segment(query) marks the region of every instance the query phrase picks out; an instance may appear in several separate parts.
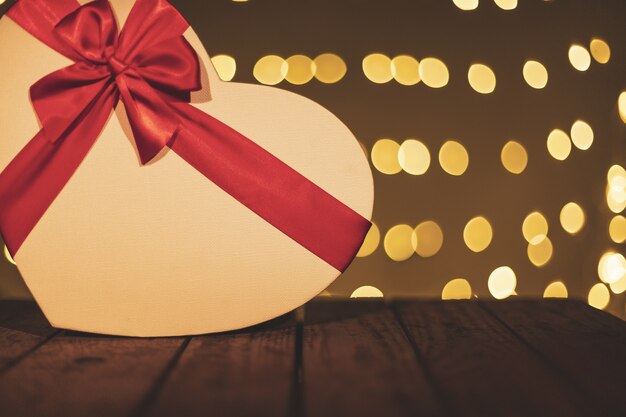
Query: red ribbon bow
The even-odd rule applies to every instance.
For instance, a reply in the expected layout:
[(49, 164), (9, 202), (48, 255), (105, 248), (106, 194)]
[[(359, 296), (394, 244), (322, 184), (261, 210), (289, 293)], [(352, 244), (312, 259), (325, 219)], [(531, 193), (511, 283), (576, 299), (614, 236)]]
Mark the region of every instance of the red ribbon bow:
[(100, 135), (112, 110), (121, 98), (126, 110), (141, 163), (148, 163), (166, 146), (226, 192), (307, 249), (342, 272), (354, 257), (371, 223), (258, 145), (223, 123), (189, 104), (189, 92), (201, 88), (198, 57), (183, 35), (189, 25), (166, 0), (136, 0), (120, 35), (108, 0), (97, 0), (79, 7), (76, 0), (19, 0), (6, 14), (34, 36), (76, 63), (45, 76), (31, 87), (31, 99), (42, 126), (41, 130), (18, 154), (0, 175), (0, 230), (13, 256), (69, 180)]

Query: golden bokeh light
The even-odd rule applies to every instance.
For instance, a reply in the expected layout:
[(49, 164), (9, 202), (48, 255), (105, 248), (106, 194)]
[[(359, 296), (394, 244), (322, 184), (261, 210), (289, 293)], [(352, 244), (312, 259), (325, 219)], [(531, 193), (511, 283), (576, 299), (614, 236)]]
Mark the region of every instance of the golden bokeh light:
[(563, 282), (559, 281), (556, 281), (549, 284), (545, 289), (543, 296), (545, 298), (568, 298), (568, 292), (567, 288)]
[(400, 262), (409, 259), (415, 252), (417, 245), (417, 240), (414, 229), (410, 226), (405, 224), (402, 224), (391, 227), (386, 234), (384, 240), (384, 247), (387, 254), (392, 260)]
[(468, 80), (471, 87), (477, 92), (483, 94), (488, 94), (493, 92), (496, 87), (496, 77), (492, 69), (483, 64), (472, 64), (468, 71)]
[(609, 284), (610, 290), (615, 294), (621, 294), (625, 292), (626, 290), (626, 274), (625, 276), (618, 280)]
[(603, 40), (598, 38), (593, 38), (590, 43), (590, 50), (591, 54), (595, 61), (601, 64), (605, 64), (609, 62), (611, 55), (611, 51), (609, 46), (607, 42)]
[(362, 68), (365, 75), (369, 80), (375, 83), (381, 84), (389, 82), (393, 77), (391, 69), (391, 61), (389, 57), (380, 53), (374, 53), (365, 57), (362, 62)]
[(287, 73), (285, 79), (292, 84), (297, 85), (301, 85), (311, 81), (316, 71), (316, 67), (313, 61), (308, 57), (304, 55), (293, 55), (286, 59), (288, 67)]
[(550, 133), (547, 140), (547, 147), (549, 152), (552, 157), (560, 161), (565, 160), (569, 155), (571, 151), (572, 146), (571, 141), (568, 135), (563, 130), (557, 129), (553, 129)]
[(485, 217), (478, 216), (471, 219), (464, 228), (463, 235), (464, 242), (469, 249), (474, 252), (480, 252), (486, 249), (491, 243), (493, 236), (492, 228), (489, 222)]
[(451, 175), (458, 176), (462, 175), (467, 170), (469, 162), (469, 156), (465, 148), (461, 143), (451, 140), (444, 143), (440, 149), (439, 154), (439, 161), (441, 166), (444, 171)]
[(398, 161), (402, 169), (406, 172), (413, 175), (422, 175), (428, 170), (431, 161), (431, 157), (427, 147), (420, 141), (413, 139), (406, 139), (400, 146), (398, 152)]
[(626, 173), (621, 165), (613, 165), (609, 170), (607, 176), (606, 198), (609, 209), (617, 215), (626, 209)]
[(546, 236), (540, 243), (534, 244), (529, 243), (527, 249), (527, 254), (529, 259), (532, 264), (538, 267), (542, 267), (548, 263), (552, 257), (553, 251), (553, 246), (551, 240)]
[(465, 279), (461, 278), (457, 278), (448, 282), (443, 288), (441, 296), (442, 300), (449, 300), (470, 299), (472, 295), (472, 291), (470, 283)]
[(400, 146), (396, 141), (389, 139), (379, 139), (372, 148), (371, 155), (372, 163), (376, 169), (382, 173), (389, 175), (396, 174), (402, 170), (398, 156)]
[(515, 141), (509, 141), (504, 146), (501, 152), (501, 161), (506, 170), (514, 174), (521, 174), (525, 169), (528, 162), (528, 155), (526, 149), (519, 143)]
[(16, 265), (16, 264), (11, 255), (6, 245), (4, 247), (4, 253), (5, 257), (11, 264)]
[(543, 89), (547, 85), (548, 81), (548, 74), (547, 70), (543, 64), (537, 61), (533, 60), (529, 60), (524, 64), (523, 69), (523, 76), (528, 85), (536, 89)]
[(585, 223), (585, 214), (583, 209), (577, 203), (573, 202), (569, 202), (563, 206), (560, 212), (560, 222), (562, 226), (565, 231), (571, 234), (576, 234), (581, 230)]
[(479, 0), (452, 0), (455, 5), (460, 9), (466, 11), (473, 10), (477, 8), (479, 3)]
[(586, 122), (582, 120), (576, 120), (572, 125), (570, 132), (572, 142), (577, 148), (582, 150), (586, 150), (590, 148), (593, 142), (594, 138), (594, 134), (593, 130), (590, 125)]
[(419, 75), (424, 84), (432, 88), (441, 88), (448, 84), (449, 78), (449, 72), (444, 62), (436, 58), (429, 57), (421, 60), (419, 64)]
[(361, 286), (352, 292), (351, 298), (381, 298), (385, 295), (377, 288), (373, 286)]
[(572, 66), (579, 71), (585, 71), (589, 69), (591, 62), (591, 57), (588, 50), (584, 47), (580, 45), (575, 44), (570, 47), (568, 53), (568, 57)]
[(607, 173), (607, 180), (608, 184), (611, 188), (616, 190), (620, 190), (626, 187), (626, 170), (620, 165), (614, 163), (609, 169)]
[(365, 257), (371, 255), (377, 248), (379, 244), (380, 240), (380, 233), (379, 229), (376, 224), (372, 221), (372, 225), (367, 234), (356, 256), (359, 257)]
[(253, 71), (253, 75), (260, 83), (268, 85), (276, 85), (285, 79), (288, 71), (288, 64), (284, 59), (276, 55), (268, 55), (259, 59), (255, 65)]
[(343, 59), (335, 54), (329, 53), (325, 53), (316, 57), (313, 61), (316, 69), (315, 74), (316, 79), (323, 83), (330, 84), (340, 81), (345, 75), (347, 71), (347, 67)]
[(408, 86), (414, 85), (420, 82), (419, 69), (419, 62), (414, 58), (408, 55), (400, 55), (393, 58), (391, 62), (391, 72), (394, 79), (400, 84)]
[(443, 244), (443, 233), (439, 225), (433, 221), (426, 221), (421, 223), (415, 228), (416, 244), (415, 252), (422, 257), (430, 257), (435, 255), (441, 248)]
[(610, 284), (618, 281), (622, 279), (626, 276), (626, 260), (622, 254), (612, 251), (608, 251), (602, 255), (598, 263), (598, 275), (601, 281)]
[(234, 58), (228, 55), (216, 55), (211, 57), (211, 61), (217, 73), (221, 80), (226, 81), (231, 81), (234, 77), (236, 73), (236, 62)]
[(593, 307), (602, 310), (608, 306), (610, 299), (610, 294), (605, 284), (601, 283), (597, 283), (591, 288), (588, 294), (588, 304)]
[(514, 294), (517, 282), (515, 273), (509, 266), (502, 266), (495, 269), (490, 275), (488, 281), (488, 288), (493, 297), (497, 299), (504, 299)]
[(504, 10), (512, 10), (516, 8), (518, 4), (518, 0), (494, 0), (494, 3), (499, 7)]
[(611, 220), (609, 224), (609, 235), (612, 241), (619, 244), (626, 242), (626, 218), (621, 215), (615, 215)]
[(618, 98), (618, 112), (621, 119), (623, 123), (626, 123), (626, 91), (622, 91), (624, 92), (621, 92)]
[(522, 229), (523, 235), (526, 241), (530, 244), (537, 245), (547, 237), (549, 227), (546, 218), (540, 212), (536, 211), (526, 216), (524, 220), (522, 225)]

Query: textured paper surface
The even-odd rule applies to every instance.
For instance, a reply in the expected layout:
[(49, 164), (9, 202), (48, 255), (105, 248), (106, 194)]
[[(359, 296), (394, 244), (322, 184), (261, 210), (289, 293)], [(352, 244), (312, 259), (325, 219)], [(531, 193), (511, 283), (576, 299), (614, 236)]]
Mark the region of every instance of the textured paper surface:
[[(152, 163), (141, 167), (121, 103), (89, 154), (15, 256), (18, 269), (49, 320), (56, 327), (100, 333), (137, 336), (159, 336), (206, 333), (246, 327), (286, 313), (318, 294), (340, 273), (242, 205), (166, 148)], [(277, 88), (220, 81), (201, 42), (191, 27), (185, 35), (198, 54), (204, 68), (203, 91), (193, 94), (194, 105), (240, 131), (369, 220), (373, 204), (373, 186), (370, 168), (362, 149), (348, 128), (330, 112), (308, 99)], [(5, 63), (0, 81), (0, 121), (4, 134), (0, 142), (0, 169), (4, 168), (40, 128), (28, 96), (29, 87), (41, 77), (72, 62), (41, 43), (5, 16), (0, 21), (0, 62)], [(133, 0), (111, 0), (120, 28), (133, 5)]]

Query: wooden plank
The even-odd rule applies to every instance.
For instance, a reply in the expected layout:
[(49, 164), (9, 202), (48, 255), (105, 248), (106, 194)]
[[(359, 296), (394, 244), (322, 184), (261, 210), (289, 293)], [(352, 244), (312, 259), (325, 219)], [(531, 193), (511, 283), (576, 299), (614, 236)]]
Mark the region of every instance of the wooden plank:
[(0, 374), (4, 372), (21, 360), (27, 355), (39, 347), (55, 334), (58, 332), (51, 327), (35, 303), (31, 301), (3, 300), (0, 303)]
[(487, 308), (507, 325), (560, 372), (575, 383), (590, 399), (589, 403), (595, 410), (595, 415), (615, 416), (626, 417), (626, 402), (623, 397), (626, 392), (626, 323), (606, 313), (594, 309), (579, 301), (565, 300), (545, 300), (541, 302), (533, 301), (517, 301), (506, 303), (488, 303)]
[(152, 416), (201, 416), (284, 417), (293, 415), (294, 403), (296, 324), (293, 314), (275, 319), (270, 322), (239, 331), (196, 337), (192, 339), (176, 367), (159, 392), (155, 402), (146, 410), (146, 414)]
[(420, 354), (425, 360), (435, 384), (444, 393), (453, 415), (474, 416), (500, 416), (515, 417), (568, 415), (566, 416), (594, 416), (593, 410), (588, 403), (562, 376), (554, 372), (503, 325), (474, 301), (457, 301), (439, 302), (424, 302), (400, 303), (397, 308), (402, 321)]
[(128, 416), (151, 390), (183, 342), (181, 338), (161, 339), (142, 339), (107, 337), (65, 332), (45, 344), (0, 376), (0, 402), (3, 415), (26, 417), (32, 416), (61, 417), (81, 416), (102, 417)]
[(302, 414), (308, 417), (349, 416), (392, 416), (396, 417), (423, 415), (433, 416), (444, 415), (444, 407), (439, 401), (407, 338), (388, 305), (381, 302), (357, 301), (346, 303), (329, 301), (308, 304), (303, 335), (302, 358), (303, 383), (302, 388)]

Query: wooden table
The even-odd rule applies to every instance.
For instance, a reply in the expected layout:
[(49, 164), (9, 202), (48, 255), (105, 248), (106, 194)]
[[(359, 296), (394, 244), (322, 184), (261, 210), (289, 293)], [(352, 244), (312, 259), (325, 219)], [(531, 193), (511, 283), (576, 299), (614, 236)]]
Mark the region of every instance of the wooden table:
[(369, 301), (316, 301), (306, 306), (306, 314), (291, 314), (248, 330), (197, 337), (146, 339), (107, 337), (51, 329), (33, 302), (0, 301), (0, 416), (110, 416), (206, 416), (311, 416), (500, 416), (626, 416), (626, 323), (575, 300), (518, 301), (499, 302), (457, 301), (400, 301), (392, 303)]

